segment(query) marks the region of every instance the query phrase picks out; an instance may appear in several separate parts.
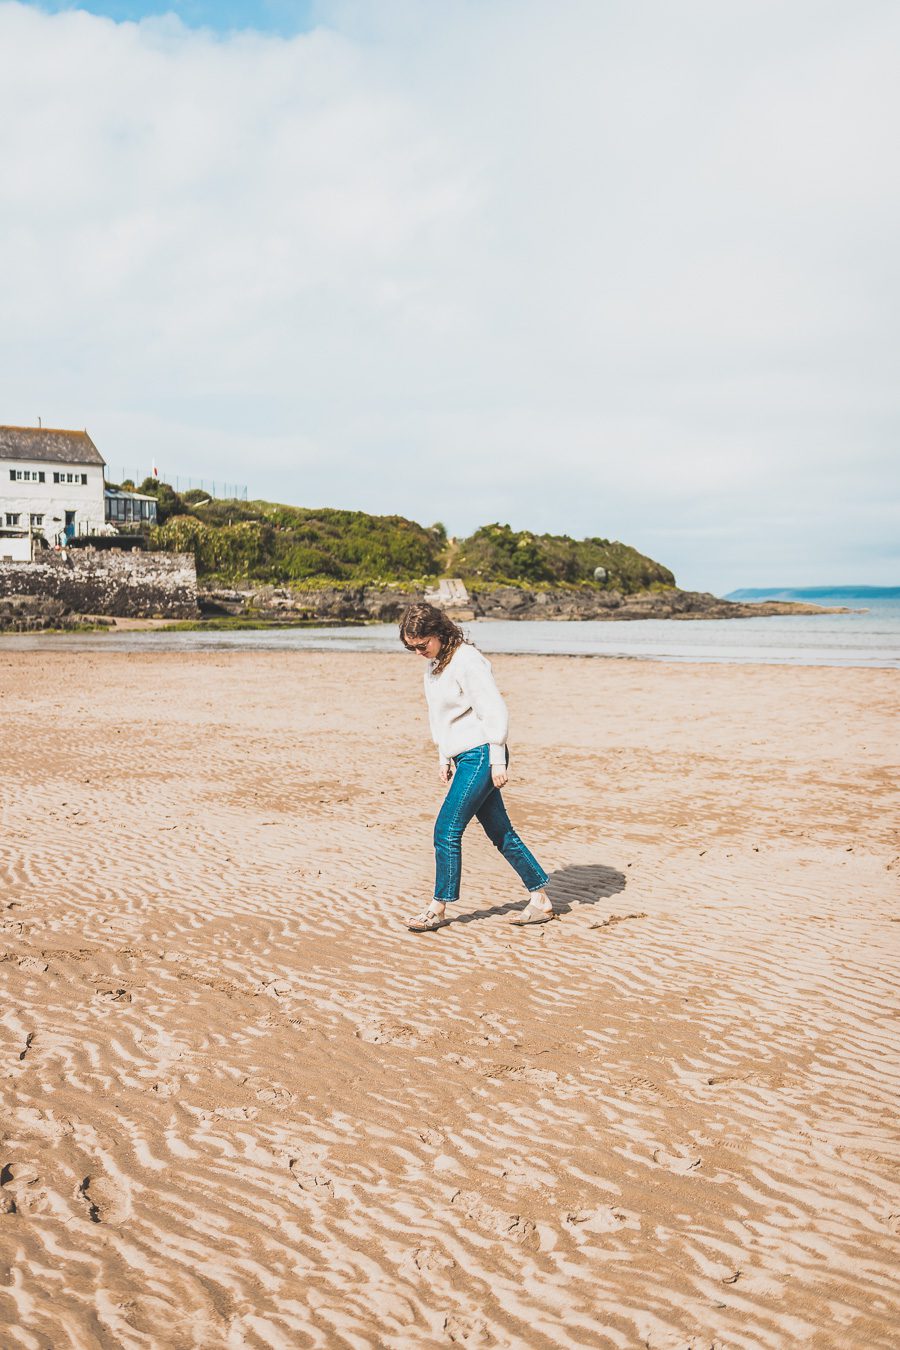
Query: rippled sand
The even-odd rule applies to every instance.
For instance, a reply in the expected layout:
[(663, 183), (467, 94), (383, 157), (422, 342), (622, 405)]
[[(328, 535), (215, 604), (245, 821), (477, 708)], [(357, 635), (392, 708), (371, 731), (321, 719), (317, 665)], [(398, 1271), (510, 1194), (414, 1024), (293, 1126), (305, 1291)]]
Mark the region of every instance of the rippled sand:
[(653, 1347), (885, 1347), (897, 1345), (900, 1199), (897, 819), (895, 784), (897, 676), (887, 671), (647, 665), (584, 659), (495, 658), (514, 718), (511, 815), (552, 876), (560, 923), (518, 931), (506, 923), (518, 883), (484, 839), (469, 833), (459, 921), (435, 934), (411, 936), (400, 921), (430, 895), (430, 825), (440, 797), (421, 704), (421, 663), (410, 657), (257, 653), (179, 657), (5, 654), (0, 649), (2, 959), (0, 1171), (0, 1323), (3, 1347)]

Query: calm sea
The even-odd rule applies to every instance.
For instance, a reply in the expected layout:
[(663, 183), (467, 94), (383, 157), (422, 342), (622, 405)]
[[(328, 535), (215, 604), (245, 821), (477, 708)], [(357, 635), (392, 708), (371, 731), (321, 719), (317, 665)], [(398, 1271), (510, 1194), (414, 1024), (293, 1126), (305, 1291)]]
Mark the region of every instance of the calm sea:
[[(464, 626), (486, 653), (568, 654), (685, 662), (756, 663), (900, 668), (900, 587), (896, 588), (851, 588), (734, 592), (730, 598), (810, 600), (821, 605), (847, 605), (853, 612), (837, 615), (760, 617), (726, 620), (647, 620), (624, 622), (531, 622), (481, 621)], [(313, 650), (400, 651), (395, 624), (365, 626), (222, 632), (145, 632), (26, 636), (10, 635), (0, 638), (0, 654), (15, 650), (103, 650), (123, 652), (230, 650)]]

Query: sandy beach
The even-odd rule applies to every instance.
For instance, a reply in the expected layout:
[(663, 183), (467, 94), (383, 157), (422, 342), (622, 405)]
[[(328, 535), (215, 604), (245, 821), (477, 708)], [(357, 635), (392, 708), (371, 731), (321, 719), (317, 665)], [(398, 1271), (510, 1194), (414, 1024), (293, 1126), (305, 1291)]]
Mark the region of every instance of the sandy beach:
[(718, 1348), (896, 1346), (900, 1319), (900, 1133), (897, 674), (888, 670), (650, 664), (585, 658), (495, 657), (494, 669), (512, 711), (510, 815), (549, 872), (560, 922), (526, 930), (509, 927), (518, 881), (474, 826), (466, 838), (463, 898), (450, 927), (416, 937), (401, 922), (431, 895), (431, 826), (441, 793), (423, 709), (420, 660), (406, 655), (211, 653), (194, 656), (4, 652), (0, 646), (2, 1008), (0, 1319), (2, 1345), (42, 1349), (444, 1346)]

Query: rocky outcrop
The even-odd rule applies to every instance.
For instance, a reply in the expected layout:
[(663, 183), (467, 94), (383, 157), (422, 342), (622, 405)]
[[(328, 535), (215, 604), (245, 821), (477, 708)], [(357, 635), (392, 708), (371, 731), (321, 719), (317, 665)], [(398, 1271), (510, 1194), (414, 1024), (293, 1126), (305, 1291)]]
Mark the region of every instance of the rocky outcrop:
[[(447, 612), (462, 621), (477, 618), (520, 620), (607, 620), (736, 618), (765, 615), (835, 612), (812, 605), (785, 602), (735, 603), (707, 594), (670, 589), (631, 595), (590, 587), (554, 590), (541, 590), (501, 586), (469, 591), (467, 604), (448, 607)], [(338, 623), (398, 620), (406, 605), (424, 599), (426, 590), (398, 585), (376, 586), (347, 586), (304, 588), (250, 587), (200, 590), (199, 601), (203, 615), (228, 615), (277, 623), (317, 622)]]
[(549, 591), (531, 591), (513, 587), (503, 587), (484, 592), (470, 591), (470, 601), (476, 617), (518, 619), (571, 620), (713, 619), (769, 616), (779, 614), (812, 614), (831, 612), (814, 605), (789, 602), (736, 603), (705, 593), (683, 591), (675, 588), (629, 595), (597, 588)]
[(198, 593), (199, 606), (204, 617), (231, 615), (237, 617), (287, 623), (295, 623), (303, 621), (340, 623), (373, 621), (392, 622), (399, 618), (406, 606), (423, 596), (423, 590), (414, 591), (398, 586), (371, 587), (363, 586), (297, 588), (259, 586), (255, 587), (201, 589)]

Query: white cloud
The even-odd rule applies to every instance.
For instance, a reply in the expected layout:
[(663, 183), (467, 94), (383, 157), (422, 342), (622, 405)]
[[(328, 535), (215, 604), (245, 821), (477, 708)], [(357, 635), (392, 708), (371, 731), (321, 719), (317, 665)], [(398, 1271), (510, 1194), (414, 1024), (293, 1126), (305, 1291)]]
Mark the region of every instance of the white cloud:
[(758, 580), (762, 552), (768, 581), (895, 581), (897, 484), (898, 206), (891, 133), (900, 112), (894, 69), (900, 10), (881, 3), (665, 0), (464, 0), (385, 3), (320, 4), (321, 27), (291, 39), (187, 31), (175, 18), (130, 24), (0, 2), (0, 261), (4, 276), (0, 338), (0, 420), (87, 425), (113, 468), (157, 460), (170, 471), (247, 482), (255, 496), (404, 512), (464, 532), (483, 520), (625, 538), (670, 563), (684, 584), (721, 589)]

